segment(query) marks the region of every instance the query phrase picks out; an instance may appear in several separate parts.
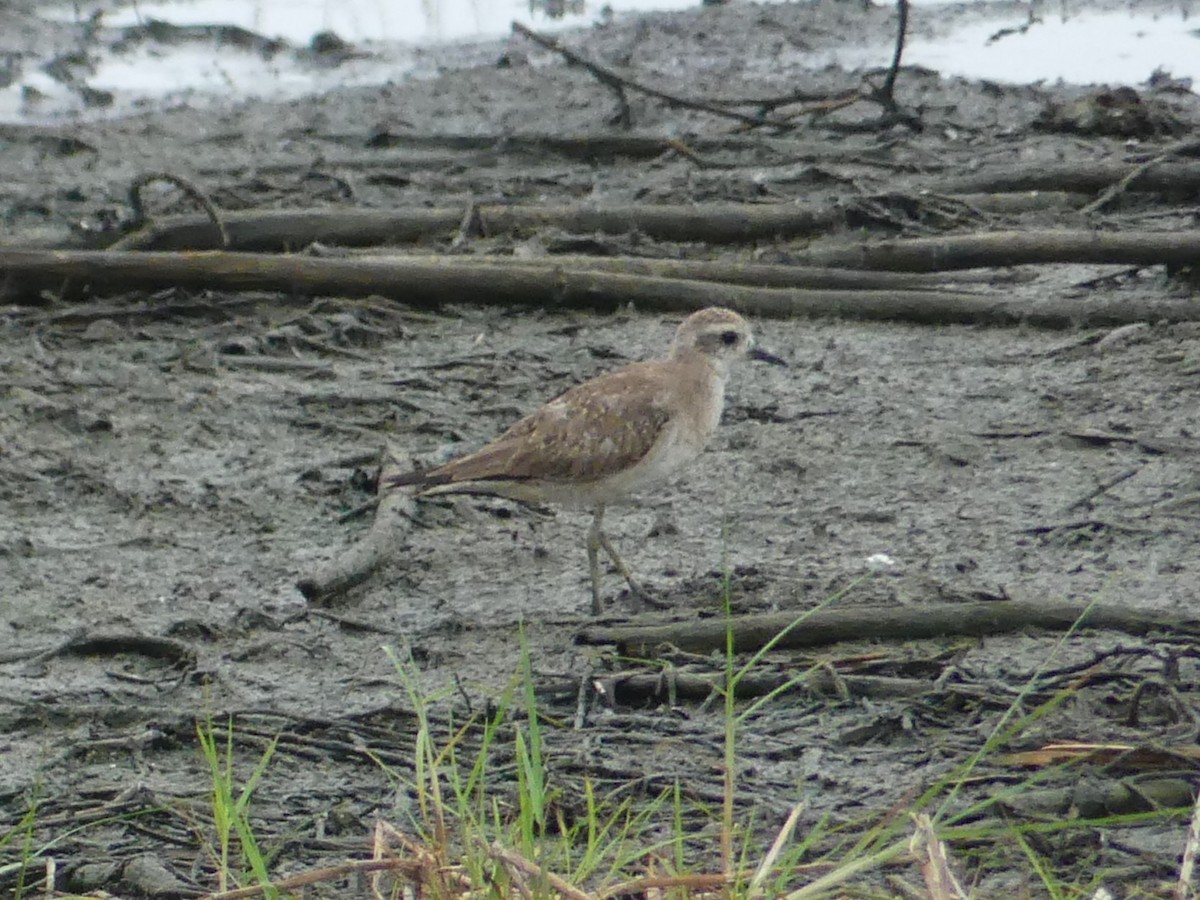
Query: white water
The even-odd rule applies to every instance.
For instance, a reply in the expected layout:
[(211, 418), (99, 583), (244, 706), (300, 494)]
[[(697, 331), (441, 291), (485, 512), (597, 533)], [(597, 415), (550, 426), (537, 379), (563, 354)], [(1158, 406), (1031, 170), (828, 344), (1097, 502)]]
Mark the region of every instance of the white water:
[[(287, 52), (268, 58), (254, 51), (194, 42), (168, 46), (149, 41), (125, 53), (104, 58), (86, 84), (115, 94), (114, 112), (125, 112), (143, 103), (185, 102), (208, 94), (293, 98), (335, 87), (384, 83), (420, 70), (419, 45), (506, 36), (514, 20), (544, 31), (577, 27), (623, 12), (691, 8), (698, 0), (614, 0), (597, 7), (594, 0), (556, 0), (590, 6), (554, 19), (525, 0), (183, 0), (168, 3), (132, 3), (104, 13), (103, 24), (115, 28), (159, 19), (177, 25), (228, 24), (302, 47), (318, 32), (331, 31), (369, 55), (326, 68), (299, 61)], [(1082, 84), (1138, 84), (1158, 69), (1200, 82), (1200, 22), (1189, 17), (1193, 0), (1182, 0), (1167, 12), (1089, 12), (1080, 0), (1045, 0), (1038, 4), (1042, 20), (1023, 30), (996, 37), (1002, 29), (1019, 29), (1027, 20), (1028, 8), (982, 0), (969, 10), (948, 7), (944, 31), (935, 39), (911, 41), (903, 59), (947, 74), (1015, 83), (1062, 80)], [(0, 121), (78, 113), (82, 103), (70, 89), (29, 65), (20, 79), (0, 93)], [(835, 63), (848, 69), (884, 66), (890, 58), (891, 46), (880, 45), (816, 54), (801, 63), (817, 67)], [(84, 22), (95, 9), (84, 0), (42, 13)], [(22, 100), (25, 85), (46, 96), (34, 110)], [(952, 0), (914, 0), (914, 6), (948, 4)]]

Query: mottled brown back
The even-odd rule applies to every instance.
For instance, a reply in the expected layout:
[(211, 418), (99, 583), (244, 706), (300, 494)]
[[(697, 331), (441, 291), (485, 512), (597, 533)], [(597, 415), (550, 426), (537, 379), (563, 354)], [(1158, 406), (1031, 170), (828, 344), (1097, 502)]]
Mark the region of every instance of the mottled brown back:
[(635, 364), (573, 387), (532, 414), (518, 421), (498, 438), (476, 452), (429, 471), (404, 477), (398, 484), (417, 484), (430, 487), (463, 482), (497, 480), (510, 481), (533, 480), (556, 482), (586, 482), (610, 476), (636, 464), (650, 451), (669, 418), (668, 401), (669, 385), (659, 391), (651, 375), (664, 364), (658, 361)]

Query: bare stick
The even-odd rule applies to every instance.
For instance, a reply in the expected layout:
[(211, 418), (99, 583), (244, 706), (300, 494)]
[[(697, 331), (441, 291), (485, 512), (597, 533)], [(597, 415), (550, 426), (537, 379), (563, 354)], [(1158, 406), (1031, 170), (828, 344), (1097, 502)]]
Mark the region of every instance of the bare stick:
[[(297, 587), (308, 602), (325, 605), (364, 581), (398, 550), (414, 514), (415, 502), (407, 491), (386, 489), (382, 491), (374, 520), (367, 534), (341, 554), (311, 575), (297, 582)], [(408, 455), (389, 445), (383, 457), (379, 482), (382, 486), (389, 477), (410, 471), (412, 467)]]
[(311, 871), (270, 883), (213, 893), (206, 896), (205, 900), (246, 900), (266, 894), (292, 890), (319, 883), (337, 880), (354, 874), (390, 871), (401, 873), (414, 879), (422, 873), (423, 863), (400, 859), (367, 859), (352, 861)]
[(876, 97), (888, 111), (895, 111), (897, 107), (894, 95), (894, 90), (901, 61), (906, 36), (908, 17), (908, 0), (897, 0), (898, 21), (896, 42), (892, 61), (883, 85), (876, 91)]

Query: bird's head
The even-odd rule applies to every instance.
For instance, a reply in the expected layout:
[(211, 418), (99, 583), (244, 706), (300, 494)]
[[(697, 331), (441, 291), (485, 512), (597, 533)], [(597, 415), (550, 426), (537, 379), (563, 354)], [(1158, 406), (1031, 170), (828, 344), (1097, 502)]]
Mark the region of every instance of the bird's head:
[(711, 307), (699, 311), (689, 316), (679, 325), (671, 347), (671, 358), (678, 358), (692, 354), (699, 354), (711, 360), (721, 374), (726, 374), (733, 363), (746, 357), (778, 365), (787, 365), (782, 359), (756, 347), (749, 323), (739, 314), (731, 310), (718, 307)]

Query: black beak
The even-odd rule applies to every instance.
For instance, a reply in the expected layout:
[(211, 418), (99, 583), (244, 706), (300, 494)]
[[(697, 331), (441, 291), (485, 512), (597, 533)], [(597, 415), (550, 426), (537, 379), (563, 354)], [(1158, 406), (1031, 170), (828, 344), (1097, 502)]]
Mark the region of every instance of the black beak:
[(749, 354), (750, 358), (755, 360), (786, 367), (787, 363), (781, 358), (761, 349), (755, 347), (750, 350)]

